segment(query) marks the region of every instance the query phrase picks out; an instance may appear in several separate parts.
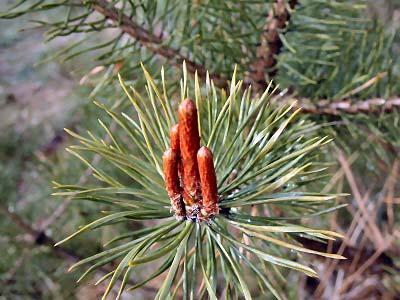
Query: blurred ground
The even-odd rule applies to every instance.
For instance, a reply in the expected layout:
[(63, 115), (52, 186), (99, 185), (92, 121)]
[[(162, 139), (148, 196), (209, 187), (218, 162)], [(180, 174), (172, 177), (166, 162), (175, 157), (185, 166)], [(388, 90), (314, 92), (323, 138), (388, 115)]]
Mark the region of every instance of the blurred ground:
[[(66, 43), (66, 38), (46, 46), (43, 42), (43, 32), (37, 30), (20, 32), (22, 28), (29, 26), (28, 22), (22, 18), (15, 21), (0, 20), (0, 69), (0, 128), (2, 152), (2, 162), (1, 178), (13, 179), (14, 183), (18, 183), (17, 191), (19, 199), (27, 199), (27, 191), (26, 182), (22, 180), (26, 174), (24, 168), (33, 157), (35, 152), (51, 140), (68, 122), (74, 108), (80, 100), (77, 95), (79, 89), (72, 79), (69, 71), (59, 63), (54, 62), (38, 65), (39, 62)], [(11, 203), (10, 197), (13, 192), (13, 186), (8, 190), (3, 181), (0, 194), (4, 201)]]
[(48, 55), (67, 42), (67, 38), (48, 45), (43, 44), (42, 31), (33, 31), (17, 32), (22, 22), (13, 22), (1, 20), (0, 26), (5, 29), (0, 32), (1, 43), (0, 56), (0, 101), (2, 108), (0, 115), (1, 128), (9, 128), (13, 126), (16, 131), (21, 133), (33, 127), (40, 125), (45, 126), (46, 133), (50, 136), (55, 127), (61, 122), (65, 122), (66, 113), (74, 106), (74, 99), (68, 99), (72, 92), (74, 85), (69, 73), (63, 66), (55, 62), (40, 65), (36, 65)]
[[(68, 68), (68, 64), (62, 64), (55, 61), (43, 64), (38, 63), (53, 54), (68, 42), (68, 38), (61, 39), (49, 44), (43, 44), (43, 32), (38, 30), (19, 31), (32, 25), (25, 17), (17, 20), (0, 20), (0, 190), (0, 204), (9, 210), (24, 215), (28, 224), (35, 227), (34, 222), (44, 217), (54, 209), (54, 204), (50, 197), (49, 179), (45, 164), (38, 163), (38, 155), (43, 152), (50, 153), (60, 140), (62, 128), (70, 126), (73, 113), (86, 98), (80, 94), (82, 90)], [(0, 299), (11, 299), (10, 294), (15, 299), (66, 299), (70, 297), (61, 294), (61, 283), (73, 283), (71, 276), (65, 276), (65, 266), (45, 248), (31, 248), (29, 238), (11, 225), (7, 219), (2, 216), (0, 233), (1, 237), (0, 281), (7, 283), (0, 288)], [(56, 283), (53, 274), (65, 277)], [(84, 299), (90, 299), (86, 291)], [(43, 270), (38, 269), (42, 264)], [(84, 291), (84, 287), (77, 292)]]
[[(77, 204), (51, 196), (51, 180), (61, 180), (67, 182), (77, 182), (87, 179), (91, 173), (75, 160), (70, 160), (64, 149), (68, 142), (68, 138), (62, 128), (74, 129), (77, 123), (86, 129), (93, 120), (86, 119), (89, 110), (92, 117), (94, 107), (89, 98), (90, 87), (80, 85), (81, 79), (94, 63), (89, 56), (80, 56), (68, 62), (50, 59), (61, 49), (78, 36), (58, 38), (50, 43), (43, 43), (43, 30), (20, 30), (34, 26), (27, 17), (21, 17), (15, 20), (0, 20), (0, 217), (0, 299), (98, 299), (104, 290), (104, 285), (94, 286), (94, 282), (104, 275), (100, 273), (91, 280), (77, 285), (76, 281), (79, 277), (79, 272), (67, 273), (67, 268), (79, 258), (95, 253), (100, 249), (103, 242), (116, 235), (110, 228), (88, 236), (67, 247), (66, 251), (54, 248), (54, 240), (49, 239), (50, 236), (57, 240), (67, 235), (94, 215), (91, 204), (81, 203)], [(144, 292), (138, 292), (145, 299)]]

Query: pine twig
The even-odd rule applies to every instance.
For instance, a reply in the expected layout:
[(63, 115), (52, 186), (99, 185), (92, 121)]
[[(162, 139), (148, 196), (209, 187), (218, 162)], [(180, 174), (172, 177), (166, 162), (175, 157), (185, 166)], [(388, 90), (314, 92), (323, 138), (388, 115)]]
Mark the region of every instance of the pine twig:
[[(121, 30), (133, 38), (139, 41), (150, 50), (159, 55), (167, 59), (175, 65), (181, 66), (184, 60), (189, 73), (194, 74), (196, 71), (201, 78), (205, 79), (207, 74), (205, 66), (197, 63), (182, 55), (178, 50), (168, 47), (163, 39), (151, 33), (133, 21), (130, 17), (123, 13), (106, 0), (93, 0), (92, 5), (93, 9), (118, 25)], [(250, 72), (250, 81), (258, 91), (266, 87), (265, 72), (269, 70), (269, 77), (275, 76), (276, 70), (272, 70), (276, 63), (276, 56), (279, 52), (282, 46), (278, 32), (285, 27), (290, 17), (285, 0), (276, 0), (270, 12), (265, 27), (265, 33), (262, 38), (257, 54), (257, 59), (252, 65)], [(382, 98), (373, 98), (375, 99), (366, 100), (353, 103), (347, 100), (330, 103), (324, 100), (319, 101), (317, 105), (300, 101), (303, 113), (333, 115), (343, 114), (370, 113), (389, 112), (395, 109), (400, 109), (400, 98), (393, 98), (386, 100)], [(217, 87), (226, 88), (228, 82), (226, 78), (219, 74), (209, 74), (214, 83)], [(287, 3), (293, 9), (298, 2), (295, 0), (292, 0)]]
[[(130, 17), (123, 13), (106, 0), (93, 0), (92, 5), (93, 9), (118, 25), (121, 30), (133, 38), (139, 41), (147, 48), (157, 54), (167, 59), (172, 63), (180, 67), (185, 60), (187, 69), (190, 73), (195, 74), (196, 71), (201, 78), (205, 79), (207, 75), (207, 71), (204, 66), (195, 62), (181, 54), (178, 50), (168, 47), (163, 39), (154, 35), (133, 21)], [(210, 74), (210, 78), (213, 80), (215, 85), (222, 88), (227, 88), (227, 79), (221, 75), (217, 74)]]
[[(279, 53), (283, 45), (278, 32), (285, 28), (290, 16), (286, 6), (286, 0), (275, 0), (270, 11), (262, 33), (259, 47), (257, 49), (257, 58), (251, 66), (249, 79), (258, 91), (266, 88), (267, 84), (265, 76), (266, 72), (270, 78), (274, 77), (277, 71), (275, 68), (277, 61), (276, 57)], [(296, 1), (291, 1), (290, 6), (294, 7)]]
[[(316, 104), (312, 103), (309, 99), (300, 99), (297, 101), (297, 105), (295, 105), (294, 109), (301, 107), (303, 113), (321, 115), (330, 115), (353, 114), (363, 113), (366, 114), (375, 114), (383, 112), (391, 112), (396, 110), (400, 110), (400, 97), (394, 97), (389, 99), (379, 98), (375, 98), (353, 102), (349, 100), (345, 100), (336, 102), (332, 102), (328, 100), (319, 100)], [(294, 98), (288, 99), (288, 100), (293, 102)]]

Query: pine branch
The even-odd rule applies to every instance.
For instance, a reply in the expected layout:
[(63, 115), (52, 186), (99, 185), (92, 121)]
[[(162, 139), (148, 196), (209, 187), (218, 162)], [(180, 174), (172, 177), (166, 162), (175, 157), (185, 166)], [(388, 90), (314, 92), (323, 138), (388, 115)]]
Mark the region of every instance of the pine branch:
[(310, 100), (306, 99), (300, 99), (295, 107), (301, 107), (303, 113), (311, 114), (324, 115), (359, 114), (357, 113), (372, 114), (377, 114), (383, 112), (391, 112), (396, 110), (400, 110), (400, 100), (399, 96), (394, 98), (387, 99), (381, 98), (374, 98), (366, 100), (361, 100), (353, 103), (349, 100), (345, 100), (337, 102), (332, 102), (328, 100), (320, 100), (314, 105)]
[[(200, 78), (205, 79), (207, 75), (207, 71), (204, 66), (195, 62), (181, 54), (178, 50), (168, 47), (165, 40), (160, 37), (156, 36), (136, 23), (128, 16), (116, 8), (106, 0), (94, 0), (92, 4), (93, 9), (115, 23), (124, 32), (133, 38), (139, 41), (147, 48), (157, 54), (169, 60), (169, 62), (179, 67), (180, 67), (185, 60), (188, 72), (195, 74), (197, 72)], [(210, 74), (210, 78), (213, 80), (215, 85), (222, 88), (227, 88), (227, 79), (219, 74)]]
[[(269, 12), (269, 14), (261, 36), (260, 44), (257, 50), (257, 58), (251, 66), (250, 69), (250, 80), (256, 89), (257, 90), (262, 90), (266, 88), (267, 84), (265, 76), (267, 72), (270, 79), (276, 75), (277, 71), (275, 67), (277, 63), (276, 57), (279, 53), (283, 45), (283, 44), (279, 36), (279, 31), (281, 31), (285, 28), (290, 16), (286, 6), (286, 0), (275, 0)], [(293, 9), (297, 1), (290, 1), (290, 5)]]

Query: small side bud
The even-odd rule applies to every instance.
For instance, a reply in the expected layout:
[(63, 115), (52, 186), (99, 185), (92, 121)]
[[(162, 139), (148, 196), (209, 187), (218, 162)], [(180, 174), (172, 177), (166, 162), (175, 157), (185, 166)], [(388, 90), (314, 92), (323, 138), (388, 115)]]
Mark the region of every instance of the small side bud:
[(168, 195), (171, 201), (172, 208), (174, 211), (177, 218), (178, 219), (182, 220), (186, 217), (184, 205), (182, 201), (178, 172), (179, 157), (178, 153), (170, 148), (164, 152), (163, 157), (163, 161), (164, 173), (166, 188)]
[(193, 100), (187, 99), (180, 104), (178, 112), (179, 116), (179, 136), (180, 150), (183, 168), (183, 195), (185, 204), (191, 206), (197, 203), (200, 195), (199, 180), (199, 175), (196, 156), (200, 146), (200, 140), (198, 128), (197, 114), (197, 110)]
[(180, 181), (180, 186), (183, 186), (183, 180), (182, 176), (183, 172), (183, 168), (180, 151), (179, 132), (179, 124), (175, 124), (170, 130), (170, 148), (177, 153), (178, 153), (178, 160), (179, 158), (178, 167), (178, 174)]
[(219, 213), (217, 184), (216, 175), (213, 162), (213, 156), (211, 151), (206, 147), (202, 147), (198, 150), (197, 157), (201, 185), (203, 206), (205, 212), (205, 216), (208, 217)]

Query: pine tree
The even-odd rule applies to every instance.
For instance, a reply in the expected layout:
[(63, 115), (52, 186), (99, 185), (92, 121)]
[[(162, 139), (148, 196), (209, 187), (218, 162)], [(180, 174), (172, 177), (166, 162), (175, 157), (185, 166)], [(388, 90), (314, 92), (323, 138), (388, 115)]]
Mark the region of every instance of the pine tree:
[[(295, 291), (283, 292), (284, 278), (291, 268), (313, 278), (319, 276), (304, 253), (340, 260), (346, 255), (337, 251), (328, 251), (325, 243), (344, 236), (326, 228), (330, 213), (340, 214), (357, 193), (345, 166), (355, 156), (352, 169), (362, 180), (376, 181), (371, 194), (387, 193), (387, 178), (397, 164), (400, 146), (399, 131), (399, 62), (396, 55), (398, 38), (395, 26), (383, 24), (364, 0), (340, 1), (188, 1), (66, 0), (21, 0), (2, 13), (0, 17), (13, 19), (26, 14), (36, 16), (34, 28), (46, 28), (46, 41), (70, 35), (72, 43), (49, 59), (75, 60), (77, 56), (90, 54), (93, 58), (92, 70), (83, 79), (92, 81), (93, 87), (86, 97), (94, 100), (94, 104), (81, 103), (87, 119), (73, 130), (65, 129), (80, 144), (68, 146), (70, 168), (62, 170), (54, 182), (55, 194), (65, 199), (53, 215), (54, 220), (68, 211), (68, 204), (77, 200), (91, 211), (80, 223), (87, 223), (72, 233), (70, 227), (62, 234), (71, 234), (52, 247), (55, 242), (50, 233), (31, 227), (19, 218), (18, 213), (3, 207), (2, 213), (33, 237), (37, 245), (46, 245), (59, 256), (81, 258), (69, 270), (86, 267), (78, 281), (94, 273), (98, 285), (105, 282), (103, 298), (114, 292), (117, 299), (125, 292), (147, 287), (156, 299), (228, 298), (263, 299), (273, 297), (283, 300)], [(100, 250), (92, 248), (83, 236), (94, 230), (108, 230), (114, 235)], [(337, 156), (350, 185), (336, 191), (329, 187), (335, 178), (329, 171), (337, 171)], [(78, 183), (68, 181), (68, 174), (85, 172)], [(51, 169), (61, 171), (61, 163), (53, 163)], [(70, 251), (85, 244), (85, 251)], [(391, 193), (399, 192), (395, 182)]]

